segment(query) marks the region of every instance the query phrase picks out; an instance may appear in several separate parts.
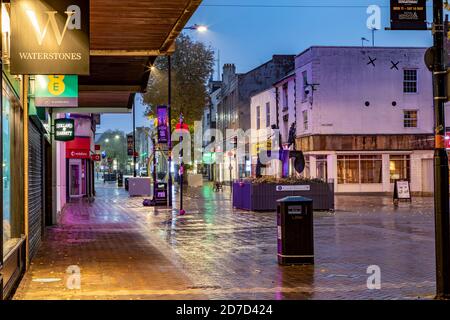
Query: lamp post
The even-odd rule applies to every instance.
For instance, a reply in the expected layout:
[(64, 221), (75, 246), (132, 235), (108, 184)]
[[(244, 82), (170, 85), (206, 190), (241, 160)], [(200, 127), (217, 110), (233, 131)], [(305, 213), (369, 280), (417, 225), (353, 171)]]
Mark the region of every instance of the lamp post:
[(187, 27), (183, 28), (183, 30), (190, 30), (197, 31), (203, 33), (208, 31), (208, 27), (204, 25), (202, 25), (194, 24), (194, 25)]
[(445, 64), (445, 51), (444, 46), (445, 36), (443, 0), (433, 0), (433, 41), (435, 50), (433, 68), (433, 88), (435, 119), (435, 136), (434, 171), (435, 183), (434, 187), (435, 221), (435, 238), (436, 260), (436, 280), (437, 298), (446, 299), (450, 299), (450, 246), (449, 193), (449, 173), (448, 158), (445, 146), (445, 105), (448, 93), (446, 87), (447, 68)]
[[(180, 181), (180, 215), (184, 215), (186, 212), (183, 208), (183, 184), (184, 172), (183, 151), (183, 147), (181, 144), (181, 148), (179, 156), (180, 158), (180, 167), (179, 171)], [(181, 114), (180, 113), (178, 128), (176, 128), (180, 130), (181, 134), (179, 139), (179, 143), (182, 144), (183, 142), (183, 136), (182, 134), (183, 132), (184, 127), (185, 129), (183, 115)]]
[(173, 206), (172, 188), (172, 184), (173, 184), (171, 171), (172, 159), (172, 149), (171, 126), (171, 88), (171, 57), (169, 54), (168, 59), (168, 151), (169, 154), (168, 159), (168, 206), (171, 207)]

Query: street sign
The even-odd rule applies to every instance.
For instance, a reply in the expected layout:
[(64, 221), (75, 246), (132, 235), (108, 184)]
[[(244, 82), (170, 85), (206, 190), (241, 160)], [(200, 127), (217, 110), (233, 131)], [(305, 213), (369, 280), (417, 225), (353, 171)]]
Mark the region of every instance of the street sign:
[(35, 105), (38, 107), (78, 107), (78, 76), (70, 75), (53, 75), (49, 76), (43, 75), (37, 75), (35, 79)]
[(23, 74), (40, 74), (45, 75), (58, 74), (89, 75), (90, 43), (90, 11), (89, 0), (11, 0), (11, 34), (10, 73), (14, 75)]
[(74, 140), (75, 138), (75, 123), (73, 119), (56, 119), (55, 122), (55, 131), (54, 133), (56, 142), (57, 141), (61, 141), (65, 142)]
[(426, 0), (390, 0), (391, 24), (391, 30), (427, 30), (426, 13)]

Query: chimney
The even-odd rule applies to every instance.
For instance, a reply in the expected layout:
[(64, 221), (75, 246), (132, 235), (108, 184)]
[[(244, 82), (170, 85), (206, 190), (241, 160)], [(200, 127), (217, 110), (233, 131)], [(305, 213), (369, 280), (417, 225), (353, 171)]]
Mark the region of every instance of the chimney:
[(223, 67), (223, 80), (225, 83), (229, 83), (231, 79), (235, 76), (236, 72), (236, 68), (234, 64), (225, 64)]

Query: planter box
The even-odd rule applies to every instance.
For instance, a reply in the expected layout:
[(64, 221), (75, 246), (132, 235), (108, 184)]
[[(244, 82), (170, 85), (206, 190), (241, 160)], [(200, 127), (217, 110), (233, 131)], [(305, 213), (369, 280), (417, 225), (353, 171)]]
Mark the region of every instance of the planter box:
[(277, 200), (281, 199), (288, 196), (301, 196), (309, 198), (313, 200), (313, 210), (334, 210), (335, 205), (334, 200), (334, 183), (313, 183), (301, 185), (258, 184), (252, 184), (248, 182), (233, 182), (233, 205), (235, 208), (252, 211), (275, 211), (277, 208)]

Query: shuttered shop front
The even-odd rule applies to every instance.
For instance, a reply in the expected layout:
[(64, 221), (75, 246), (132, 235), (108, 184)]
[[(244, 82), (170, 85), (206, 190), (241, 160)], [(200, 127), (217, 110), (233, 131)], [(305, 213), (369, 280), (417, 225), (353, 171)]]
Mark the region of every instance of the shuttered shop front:
[(29, 233), (29, 253), (31, 258), (35, 255), (39, 247), (41, 240), (43, 220), (43, 136), (31, 120), (29, 123), (29, 189), (28, 201), (29, 205), (28, 211)]

